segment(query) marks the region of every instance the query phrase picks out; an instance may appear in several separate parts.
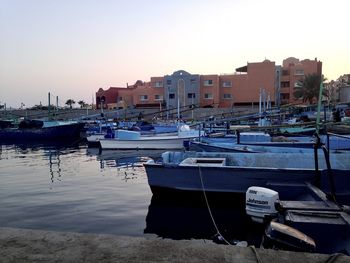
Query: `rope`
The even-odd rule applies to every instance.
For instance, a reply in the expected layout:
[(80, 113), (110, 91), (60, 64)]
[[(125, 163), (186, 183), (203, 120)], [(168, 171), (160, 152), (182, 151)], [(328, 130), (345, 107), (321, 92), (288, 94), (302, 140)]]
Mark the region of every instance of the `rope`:
[(203, 193), (208, 210), (210, 216), (213, 224), (216, 230), (218, 235), (220, 236), (227, 245), (231, 245), (231, 243), (226, 240), (220, 232), (217, 226), (213, 216), (211, 210), (206, 194), (203, 181), (202, 176), (201, 170), (199, 164), (198, 166), (199, 170), (199, 174), (202, 188)]
[(337, 253), (330, 255), (325, 262), (327, 263), (331, 263), (336, 261), (340, 256), (344, 256), (344, 255), (340, 253)]
[[(217, 232), (225, 243), (228, 245), (232, 245), (231, 243), (226, 240), (220, 232), (217, 226), (211, 211), (210, 207), (205, 190), (202, 175), (201, 170), (199, 164), (198, 166), (199, 170), (199, 174), (202, 188), (203, 193), (208, 210), (210, 216), (213, 224)], [(262, 263), (262, 261), (255, 247), (254, 246), (250, 246), (251, 250), (252, 248), (253, 253), (255, 256), (258, 263)], [(334, 261), (328, 261), (325, 263), (331, 263)]]
[(253, 253), (255, 256), (258, 263), (262, 263), (262, 261), (255, 247), (254, 246), (250, 246), (251, 250), (252, 248)]

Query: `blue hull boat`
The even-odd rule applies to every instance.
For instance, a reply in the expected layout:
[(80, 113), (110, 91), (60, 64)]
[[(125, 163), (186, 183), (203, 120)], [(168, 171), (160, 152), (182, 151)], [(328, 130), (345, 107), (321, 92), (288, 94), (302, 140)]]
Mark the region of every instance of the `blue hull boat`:
[[(280, 183), (284, 184), (286, 183), (291, 184), (308, 182), (316, 184), (322, 184), (322, 188), (330, 188), (328, 181), (328, 173), (326, 161), (324, 156), (320, 156), (318, 161), (319, 173), (315, 171), (315, 161), (313, 153), (218, 153), (196, 152), (167, 152), (162, 154), (162, 162), (158, 163), (150, 161), (144, 164), (148, 178), (148, 182), (152, 192), (157, 192), (158, 189), (166, 190), (199, 191), (242, 194), (251, 186), (257, 186), (266, 187), (271, 184)], [(350, 169), (350, 154), (346, 151), (342, 152), (340, 151), (336, 154), (330, 154), (330, 162), (332, 167), (332, 171), (336, 187), (341, 186), (340, 193), (345, 203), (350, 203), (350, 190), (349, 180), (346, 179)]]
[(201, 142), (191, 141), (189, 144), (189, 151), (208, 152), (250, 152), (254, 153), (263, 152), (278, 152), (282, 153), (301, 152), (309, 152), (313, 151), (313, 147), (314, 143), (302, 142), (281, 143), (277, 143), (272, 145), (260, 144), (238, 144), (216, 143), (211, 143), (209, 144)]
[(8, 128), (0, 129), (0, 141), (5, 142), (9, 140), (14, 141), (24, 141), (33, 140), (37, 141), (41, 140), (64, 139), (72, 139), (80, 137), (80, 133), (84, 127), (84, 123), (70, 122), (43, 122), (42, 127), (38, 126), (32, 127), (28, 127)]

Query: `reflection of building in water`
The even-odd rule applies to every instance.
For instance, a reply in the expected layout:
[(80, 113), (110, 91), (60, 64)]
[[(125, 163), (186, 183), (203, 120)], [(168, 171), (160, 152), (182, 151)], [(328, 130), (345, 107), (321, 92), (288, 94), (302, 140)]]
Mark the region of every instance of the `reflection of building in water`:
[(61, 181), (61, 169), (60, 165), (61, 163), (60, 156), (60, 152), (57, 150), (50, 150), (48, 151), (49, 161), (49, 170), (51, 177), (51, 182), (53, 182), (56, 180)]

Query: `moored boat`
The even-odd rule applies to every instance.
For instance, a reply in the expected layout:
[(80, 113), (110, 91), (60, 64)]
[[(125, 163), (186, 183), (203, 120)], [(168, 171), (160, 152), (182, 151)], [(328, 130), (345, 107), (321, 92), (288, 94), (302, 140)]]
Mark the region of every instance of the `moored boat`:
[[(155, 193), (161, 190), (200, 191), (228, 193), (244, 193), (249, 187), (253, 185), (265, 187), (272, 183), (301, 183), (305, 182), (320, 183), (321, 179), (327, 177), (327, 164), (324, 156), (319, 156), (318, 161), (318, 165), (321, 175), (315, 171), (315, 159), (313, 153), (227, 153), (193, 152), (167, 152), (162, 154), (162, 162), (156, 163), (151, 161), (144, 164), (146, 171), (150, 188)], [(337, 175), (341, 174), (342, 185), (344, 182), (344, 173), (348, 172), (350, 168), (350, 154), (345, 151), (344, 152), (338, 151), (339, 153), (330, 155), (330, 161), (334, 177), (337, 181)], [(344, 191), (344, 201), (348, 198), (349, 192)]]
[(108, 138), (100, 139), (100, 143), (102, 150), (133, 150), (131, 149), (140, 150), (148, 150), (171, 149), (184, 149), (184, 143), (194, 138), (202, 136), (204, 132), (189, 129), (187, 125), (187, 128), (180, 127), (177, 135), (168, 135), (146, 136), (142, 136), (139, 132), (119, 130), (116, 138)]
[[(199, 140), (191, 141), (189, 146), (189, 150), (198, 151), (221, 152), (230, 152), (241, 151), (242, 148), (259, 149), (260, 147), (259, 153), (265, 146), (266, 151), (271, 148), (281, 148), (279, 152), (286, 152), (286, 149), (281, 149), (284, 148), (306, 148), (310, 149), (314, 148), (315, 138), (310, 136), (298, 137), (287, 137), (281, 136), (275, 137), (271, 137), (267, 134), (251, 133), (242, 133), (239, 137), (242, 139), (214, 138), (208, 138), (204, 137)], [(329, 150), (350, 150), (350, 137), (347, 135), (327, 134), (329, 135), (321, 135), (320, 138), (321, 142), (326, 145)]]
[(84, 123), (69, 121), (65, 122), (61, 121), (48, 121), (32, 120), (30, 121), (26, 120), (19, 123), (18, 127), (13, 127), (0, 129), (0, 141), (11, 140), (19, 141), (30, 140), (40, 140), (63, 139), (70, 139), (79, 138), (82, 130), (84, 126)]

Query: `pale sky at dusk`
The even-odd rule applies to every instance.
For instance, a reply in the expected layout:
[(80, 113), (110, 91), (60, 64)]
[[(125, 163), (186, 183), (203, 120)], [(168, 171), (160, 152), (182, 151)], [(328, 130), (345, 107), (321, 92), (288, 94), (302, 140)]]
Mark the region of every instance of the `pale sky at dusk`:
[(182, 69), (195, 74), (212, 74), (233, 73), (236, 67), (245, 66), (247, 62), (260, 62), (266, 58), (280, 65), (283, 59), (293, 56), (302, 59), (312, 59), (316, 57), (323, 62), (323, 73), (328, 80), (335, 79), (344, 74), (350, 73), (350, 47), (349, 20), (350, 0), (295, 0), (291, 1), (267, 0), (180, 0), (166, 1), (162, 0), (144, 1), (130, 0), (126, 1), (108, 0), (0, 0), (0, 104), (6, 103), (8, 106), (19, 107), (22, 101), (27, 106), (32, 106), (41, 102), (47, 105), (47, 95), (49, 91), (55, 96), (59, 96), (61, 107), (70, 98), (91, 103), (92, 95), (101, 87), (105, 89), (111, 86), (126, 86), (126, 83), (132, 84), (137, 80), (149, 81), (151, 76), (163, 76)]

